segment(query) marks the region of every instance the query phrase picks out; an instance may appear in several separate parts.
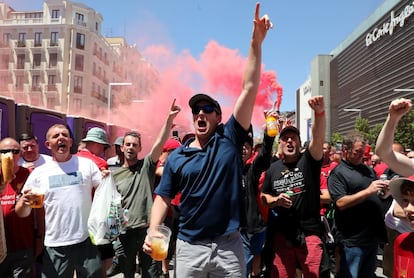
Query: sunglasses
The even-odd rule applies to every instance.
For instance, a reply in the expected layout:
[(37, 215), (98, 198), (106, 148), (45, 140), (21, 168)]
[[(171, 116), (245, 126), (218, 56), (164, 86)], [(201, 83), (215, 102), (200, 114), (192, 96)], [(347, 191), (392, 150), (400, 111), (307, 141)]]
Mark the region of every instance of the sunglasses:
[(1, 155), (2, 154), (5, 154), (11, 152), (14, 154), (19, 154), (20, 152), (20, 150), (18, 149), (2, 149), (4, 150), (0, 150)]
[(206, 105), (202, 106), (194, 106), (192, 109), (192, 114), (195, 115), (200, 114), (198, 113), (202, 110), (205, 113), (209, 114), (213, 112), (214, 111), (218, 112), (217, 111), (215, 107), (211, 105)]

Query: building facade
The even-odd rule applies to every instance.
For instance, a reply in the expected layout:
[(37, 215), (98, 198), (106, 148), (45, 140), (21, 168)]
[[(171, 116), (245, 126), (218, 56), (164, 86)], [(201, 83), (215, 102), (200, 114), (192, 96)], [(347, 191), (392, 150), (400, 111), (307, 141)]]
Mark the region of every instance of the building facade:
[[(149, 66), (134, 46), (129, 46), (123, 38), (105, 38), (101, 33), (101, 28), (103, 17), (93, 9), (80, 3), (60, 0), (44, 0), (43, 9), (39, 11), (16, 11), (5, 3), (0, 3), (0, 95), (12, 97), (15, 101), (56, 110), (69, 114), (82, 113), (92, 117), (106, 114), (115, 103), (124, 99), (135, 99), (140, 97), (140, 93), (137, 88), (140, 72), (128, 70), (128, 64), (134, 63)], [(114, 83), (127, 83), (131, 86), (110, 86)], [(113, 94), (112, 101), (109, 95), (110, 90)], [(145, 89), (141, 87), (140, 91), (145, 94)]]
[[(389, 103), (395, 98), (402, 97), (414, 99), (414, 1), (387, 0), (348, 37), (335, 49), (328, 55), (318, 55), (312, 63), (311, 70), (311, 95), (324, 95), (327, 99), (327, 105), (328, 125), (326, 139), (330, 139), (333, 132), (337, 132), (344, 135), (354, 130), (356, 117), (366, 118), (371, 126), (384, 122), (387, 115)], [(307, 118), (299, 116), (298, 121), (299, 125), (307, 125)], [(302, 102), (297, 106), (298, 116), (306, 103)]]

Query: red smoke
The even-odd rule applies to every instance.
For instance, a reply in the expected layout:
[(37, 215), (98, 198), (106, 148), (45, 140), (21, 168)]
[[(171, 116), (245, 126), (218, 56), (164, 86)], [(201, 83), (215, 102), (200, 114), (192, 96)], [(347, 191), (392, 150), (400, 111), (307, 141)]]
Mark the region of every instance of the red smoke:
[[(111, 121), (124, 126), (128, 126), (136, 129), (142, 133), (144, 149), (150, 148), (167, 116), (168, 110), (174, 98), (176, 98), (176, 104), (180, 105), (182, 110), (175, 119), (176, 128), (179, 132), (179, 136), (183, 137), (186, 133), (193, 131), (191, 113), (188, 105), (188, 101), (192, 95), (198, 92), (203, 92), (218, 100), (222, 108), (224, 122), (230, 117), (237, 99), (241, 91), (244, 72), (247, 58), (241, 56), (239, 50), (226, 48), (211, 40), (199, 58), (195, 58), (187, 50), (177, 54), (163, 45), (152, 45), (140, 51), (144, 58), (152, 64), (158, 73), (158, 79), (156, 85), (145, 99), (145, 103), (133, 103), (127, 107), (122, 107), (113, 112)], [(280, 108), (283, 89), (277, 81), (276, 73), (272, 71), (265, 71), (263, 65), (261, 79), (252, 121), (253, 126), (258, 127), (263, 125), (264, 121), (263, 111), (272, 108), (273, 102), (277, 102), (276, 109)], [(148, 153), (143, 150), (142, 154)]]

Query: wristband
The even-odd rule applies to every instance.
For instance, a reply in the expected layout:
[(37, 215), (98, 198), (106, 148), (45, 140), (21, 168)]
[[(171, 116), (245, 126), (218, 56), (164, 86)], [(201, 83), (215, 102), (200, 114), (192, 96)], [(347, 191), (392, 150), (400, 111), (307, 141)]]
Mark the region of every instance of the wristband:
[(315, 117), (321, 117), (325, 116), (325, 110), (321, 111), (323, 112), (316, 113), (315, 111), (315, 115), (314, 113)]

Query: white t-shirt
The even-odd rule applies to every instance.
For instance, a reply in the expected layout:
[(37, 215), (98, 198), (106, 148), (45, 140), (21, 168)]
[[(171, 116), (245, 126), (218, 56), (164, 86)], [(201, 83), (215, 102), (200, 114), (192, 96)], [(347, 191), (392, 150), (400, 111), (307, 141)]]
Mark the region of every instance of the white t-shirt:
[(33, 187), (40, 187), (45, 191), (44, 202), (46, 231), (44, 245), (52, 247), (65, 246), (80, 243), (87, 239), (89, 235), (87, 223), (92, 201), (92, 187), (97, 187), (101, 181), (101, 173), (97, 166), (90, 159), (74, 156), (73, 155), (69, 161), (60, 163), (52, 160), (40, 166), (35, 168), (28, 178), (23, 189)]
[(386, 226), (401, 233), (409, 232), (413, 232), (414, 231), (411, 227), (409, 222), (405, 219), (401, 219), (397, 217), (395, 217), (393, 213), (396, 202), (397, 201), (393, 200), (391, 205), (385, 215), (385, 222)]
[(36, 161), (30, 162), (25, 161), (22, 156), (19, 158), (18, 165), (27, 168), (35, 168), (47, 162), (52, 160), (52, 157), (48, 155), (44, 154), (39, 154), (39, 158)]

